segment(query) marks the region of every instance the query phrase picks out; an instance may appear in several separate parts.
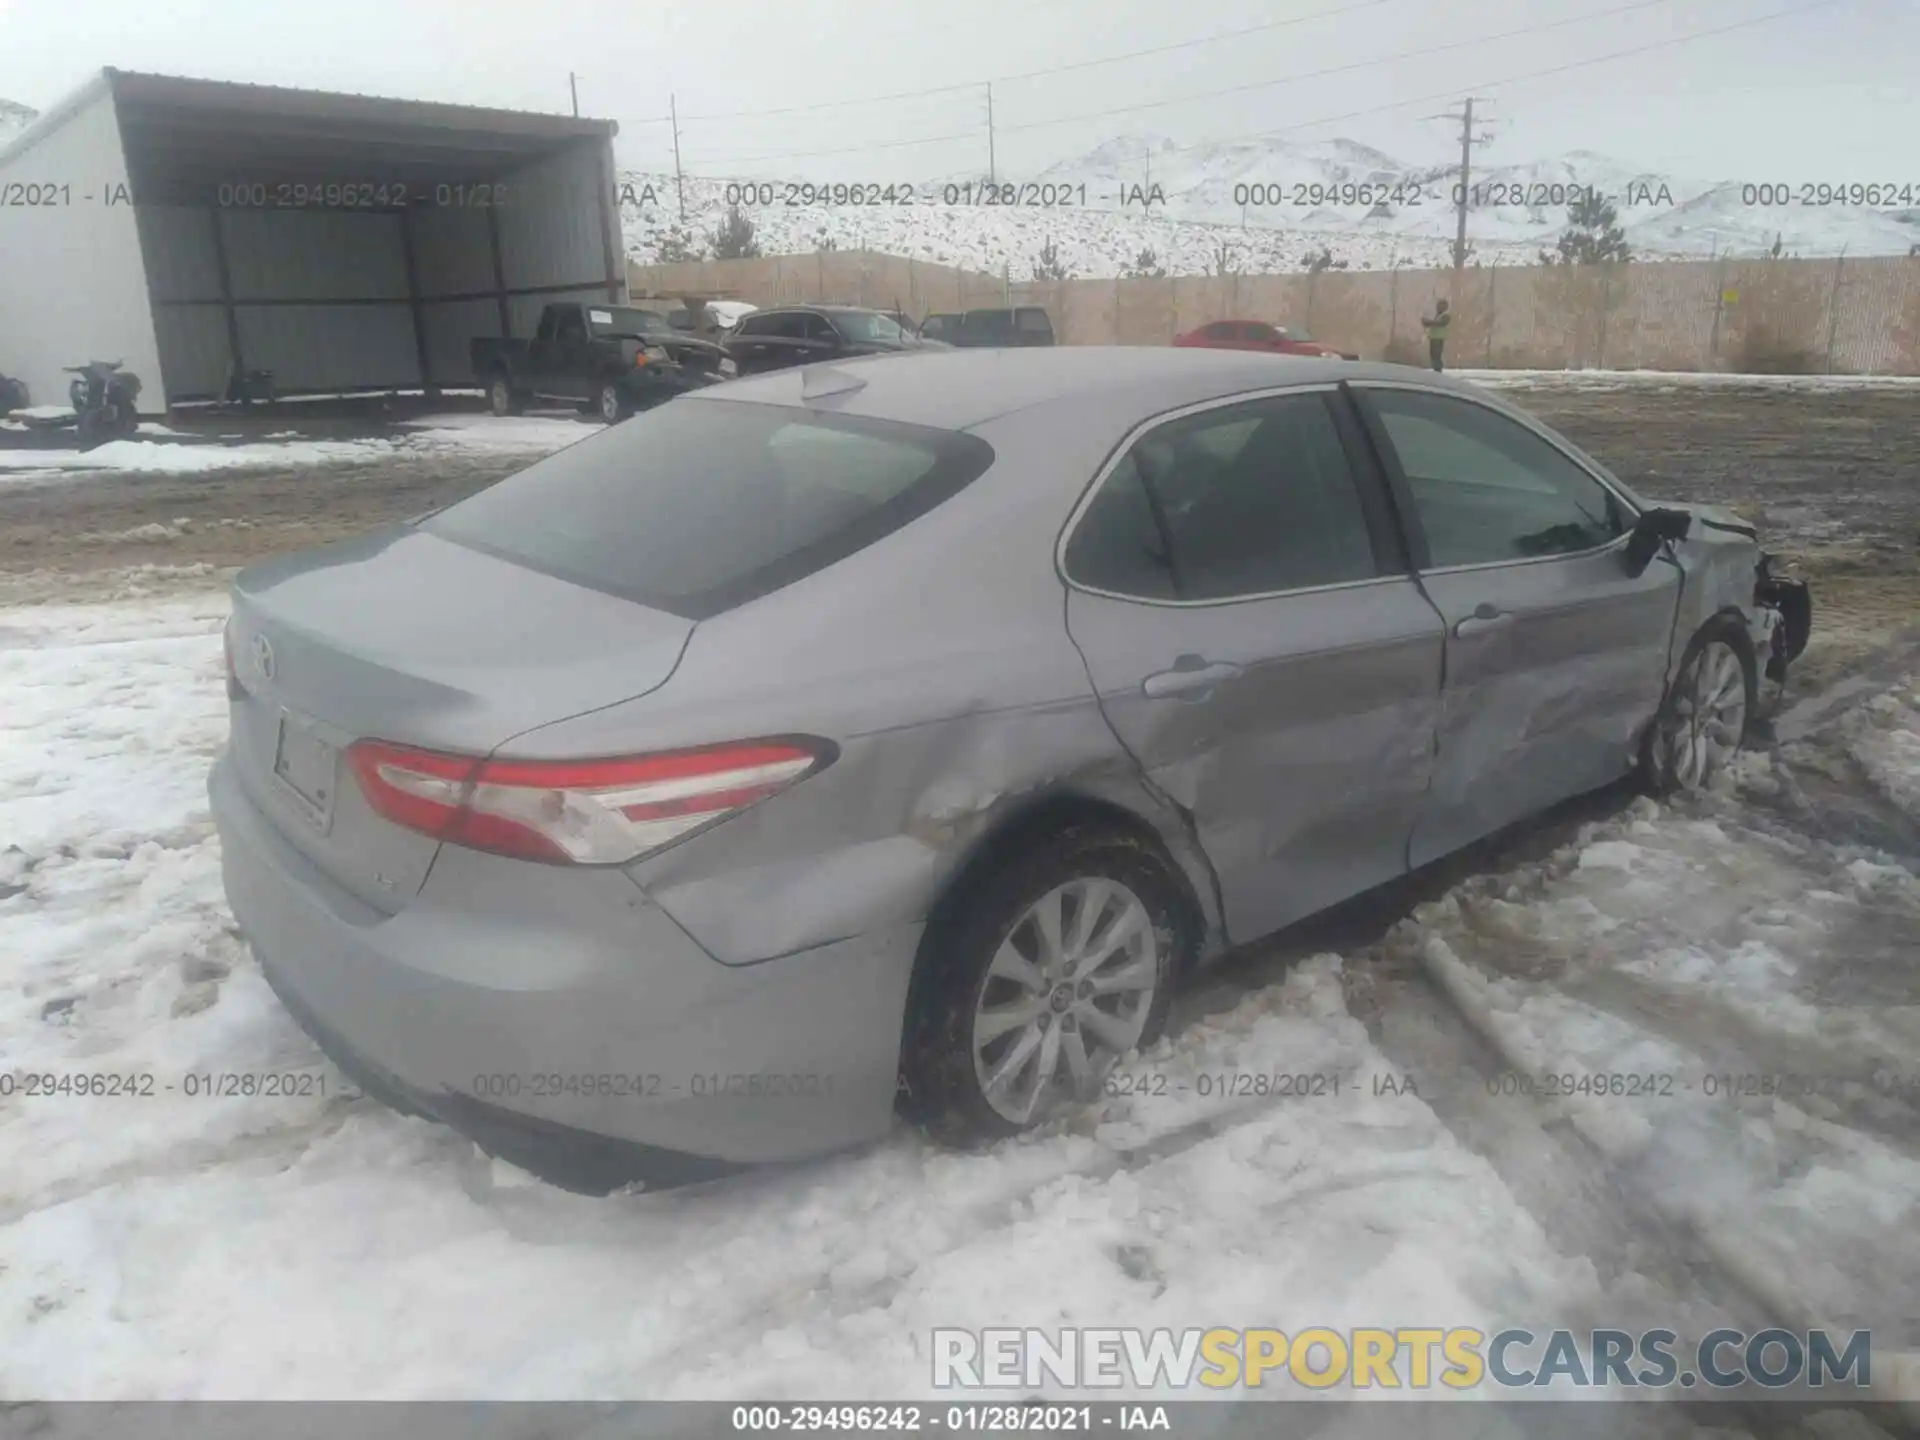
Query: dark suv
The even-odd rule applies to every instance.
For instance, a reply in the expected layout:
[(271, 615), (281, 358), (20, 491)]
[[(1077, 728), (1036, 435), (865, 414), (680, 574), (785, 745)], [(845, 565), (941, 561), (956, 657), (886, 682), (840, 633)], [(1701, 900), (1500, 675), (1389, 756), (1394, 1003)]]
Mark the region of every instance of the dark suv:
[(723, 343), (743, 376), (822, 360), (941, 347), (925, 346), (919, 337), (883, 312), (859, 307), (822, 305), (781, 307), (758, 310), (745, 315)]
[(969, 310), (963, 313), (939, 313), (927, 315), (919, 327), (923, 337), (966, 348), (1054, 346), (1056, 338), (1050, 317), (1044, 308), (1037, 305)]

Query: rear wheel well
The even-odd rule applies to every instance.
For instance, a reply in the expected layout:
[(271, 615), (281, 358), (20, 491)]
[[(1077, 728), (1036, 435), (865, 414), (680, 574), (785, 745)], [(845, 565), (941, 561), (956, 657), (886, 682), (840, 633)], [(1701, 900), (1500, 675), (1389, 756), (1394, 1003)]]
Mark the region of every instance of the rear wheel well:
[(1205, 916), (1185, 869), (1169, 852), (1163, 837), (1148, 820), (1116, 803), (1074, 792), (1058, 792), (1038, 798), (1003, 817), (973, 843), (969, 854), (947, 881), (929, 913), (920, 953), (925, 955), (929, 938), (952, 924), (956, 911), (987, 877), (1042, 844), (1077, 830), (1096, 830), (1125, 835), (1140, 842), (1165, 864), (1180, 895), (1189, 945), (1182, 947), (1182, 954), (1195, 954), (1206, 931)]

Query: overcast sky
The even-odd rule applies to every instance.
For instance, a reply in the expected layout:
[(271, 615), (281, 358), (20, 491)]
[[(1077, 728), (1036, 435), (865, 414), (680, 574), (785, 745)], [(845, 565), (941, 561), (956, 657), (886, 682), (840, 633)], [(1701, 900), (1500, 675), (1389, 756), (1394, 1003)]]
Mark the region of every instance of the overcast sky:
[[(1495, 136), (1480, 156), (1496, 165), (1589, 148), (1655, 169), (1708, 179), (1920, 182), (1920, 0), (1266, 0), (689, 0), (192, 0), (0, 0), (0, 95), (42, 109), (99, 66), (565, 113), (571, 71), (578, 71), (581, 113), (620, 120), (623, 165), (671, 167), (668, 93), (677, 94), (683, 160), (690, 173), (789, 175), (821, 181), (930, 178), (985, 168), (988, 136), (984, 82), (991, 79), (1000, 171), (1027, 174), (1120, 134), (1161, 133), (1184, 145), (1271, 132), (1296, 141), (1352, 137), (1410, 161), (1444, 161), (1458, 142), (1435, 113), (1466, 92), (1489, 96)], [(1298, 22), (1107, 64), (1086, 63), (1279, 21)], [(910, 98), (777, 114), (739, 115), (905, 92)], [(1534, 73), (1652, 45), (1646, 52), (1541, 76)]]

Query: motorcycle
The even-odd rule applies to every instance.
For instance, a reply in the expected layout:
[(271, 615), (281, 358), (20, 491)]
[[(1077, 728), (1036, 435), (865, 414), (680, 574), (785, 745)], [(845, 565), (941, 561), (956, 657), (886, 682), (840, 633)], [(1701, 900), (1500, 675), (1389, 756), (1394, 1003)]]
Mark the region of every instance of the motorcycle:
[(86, 451), (114, 439), (129, 437), (136, 432), (138, 424), (136, 401), (142, 387), (138, 377), (121, 369), (122, 362), (92, 361), (81, 367), (62, 367), (75, 378), (69, 384), (69, 398), (76, 415), (80, 450)]

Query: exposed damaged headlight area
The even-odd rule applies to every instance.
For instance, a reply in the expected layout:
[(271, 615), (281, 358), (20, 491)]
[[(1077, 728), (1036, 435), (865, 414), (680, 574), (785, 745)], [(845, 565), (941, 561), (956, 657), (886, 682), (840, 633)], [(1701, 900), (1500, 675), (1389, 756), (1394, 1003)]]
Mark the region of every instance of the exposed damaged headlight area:
[(1763, 550), (1757, 565), (1753, 603), (1755, 608), (1778, 617), (1770, 627), (1770, 644), (1765, 654), (1765, 675), (1776, 684), (1784, 680), (1787, 668), (1805, 650), (1811, 634), (1812, 608), (1810, 588), (1804, 579), (1775, 573), (1778, 558)]

